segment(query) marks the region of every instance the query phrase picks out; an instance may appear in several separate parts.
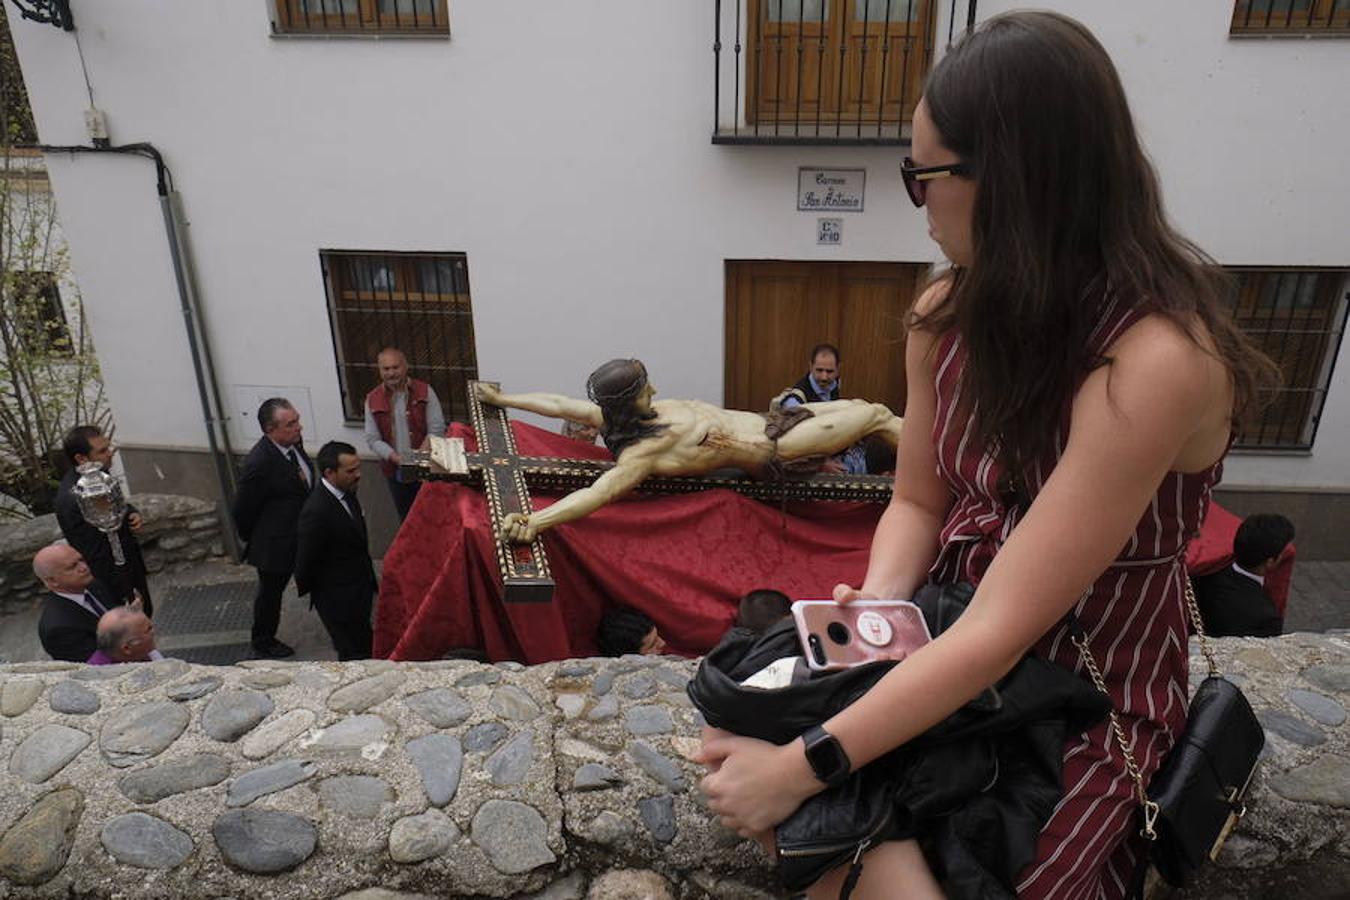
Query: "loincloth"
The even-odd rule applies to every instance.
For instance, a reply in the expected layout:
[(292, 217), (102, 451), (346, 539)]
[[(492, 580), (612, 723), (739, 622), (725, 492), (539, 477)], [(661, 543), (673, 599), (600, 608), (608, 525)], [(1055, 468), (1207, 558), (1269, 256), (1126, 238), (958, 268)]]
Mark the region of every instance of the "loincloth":
[(764, 473), (767, 478), (774, 480), (782, 480), (789, 477), (815, 474), (828, 456), (824, 454), (816, 454), (785, 461), (778, 455), (777, 444), (780, 438), (802, 422), (814, 416), (813, 412), (801, 404), (785, 409), (780, 407), (762, 415), (765, 420), (765, 436), (774, 444), (770, 457), (764, 467)]

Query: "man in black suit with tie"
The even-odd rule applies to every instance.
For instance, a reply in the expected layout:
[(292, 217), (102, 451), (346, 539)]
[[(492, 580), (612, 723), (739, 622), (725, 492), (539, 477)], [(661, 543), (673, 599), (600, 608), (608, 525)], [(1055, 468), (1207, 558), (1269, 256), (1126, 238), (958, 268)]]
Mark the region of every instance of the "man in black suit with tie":
[(135, 535), (142, 525), (142, 516), (130, 503), (121, 525), (115, 535), (123, 550), (125, 565), (117, 566), (108, 536), (85, 520), (72, 489), (80, 476), (77, 467), (87, 462), (96, 462), (106, 471), (110, 470), (114, 451), (110, 440), (98, 426), (82, 425), (71, 429), (63, 439), (63, 451), (70, 468), (61, 481), (54, 503), (57, 520), (64, 537), (84, 558), (95, 578), (115, 595), (115, 602), (130, 601), (133, 591), (140, 594), (144, 613), (149, 617), (153, 611), (147, 580), (147, 574), (140, 547)]
[(258, 590), (255, 598), (252, 645), (259, 656), (271, 658), (292, 657), (294, 649), (276, 638), (282, 595), (294, 569), (296, 554), (296, 528), (301, 509), (317, 477), (302, 445), (302, 429), (299, 414), (285, 398), (270, 398), (260, 406), (257, 416), (263, 435), (244, 460), (233, 510), (234, 521), (246, 548), (245, 558), (258, 571)]
[(46, 652), (55, 660), (84, 663), (95, 651), (98, 619), (111, 607), (118, 605), (109, 592), (95, 581), (92, 572), (78, 550), (66, 543), (55, 543), (41, 549), (33, 559), (33, 572), (49, 591), (44, 600), (38, 627), (40, 642)]
[(1282, 633), (1283, 620), (1273, 601), (1264, 590), (1264, 577), (1296, 535), (1291, 520), (1277, 514), (1256, 514), (1245, 519), (1238, 530), (1234, 542), (1234, 562), (1227, 569), (1193, 579), (1196, 597), (1206, 632), (1214, 636), (1277, 636)]
[(322, 479), (304, 504), (299, 520), (295, 578), (299, 595), (309, 594), (341, 660), (370, 658), (372, 643), (371, 612), (376, 580), (367, 542), (366, 524), (356, 491), (361, 475), (361, 463), (352, 444), (335, 441), (323, 445), (315, 459)]

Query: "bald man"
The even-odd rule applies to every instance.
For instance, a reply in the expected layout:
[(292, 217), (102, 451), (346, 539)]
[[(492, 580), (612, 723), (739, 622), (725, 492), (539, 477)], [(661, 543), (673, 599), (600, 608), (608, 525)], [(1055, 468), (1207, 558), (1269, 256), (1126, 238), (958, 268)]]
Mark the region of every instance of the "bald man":
[(442, 408), (435, 392), (426, 382), (409, 377), (407, 357), (397, 348), (387, 347), (376, 357), (381, 383), (367, 394), (365, 401), (364, 430), (368, 447), (379, 457), (400, 521), (405, 518), (420, 488), (420, 481), (400, 481), (398, 467), (412, 451), (421, 447), (429, 434), (444, 436), (446, 425)]
[(100, 618), (97, 625), (96, 650), (86, 661), (91, 665), (103, 665), (133, 662), (144, 662), (163, 658), (156, 648), (156, 641), (153, 623), (141, 610), (133, 606), (113, 607)]
[(56, 661), (84, 662), (95, 652), (97, 627), (100, 617), (110, 609), (119, 606), (109, 591), (95, 580), (85, 560), (75, 548), (62, 541), (42, 548), (33, 558), (33, 573), (49, 592), (44, 599), (38, 628), (40, 641), (45, 651)]

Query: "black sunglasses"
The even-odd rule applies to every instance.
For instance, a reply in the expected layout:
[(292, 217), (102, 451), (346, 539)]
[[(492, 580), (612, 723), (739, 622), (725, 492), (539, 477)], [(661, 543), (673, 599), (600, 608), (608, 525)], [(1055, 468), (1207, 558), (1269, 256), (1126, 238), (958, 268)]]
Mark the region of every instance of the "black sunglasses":
[(923, 207), (926, 200), (926, 182), (939, 178), (951, 176), (967, 176), (971, 168), (965, 163), (957, 163), (935, 166), (917, 167), (911, 158), (905, 157), (902, 163), (901, 172), (907, 193), (916, 207)]

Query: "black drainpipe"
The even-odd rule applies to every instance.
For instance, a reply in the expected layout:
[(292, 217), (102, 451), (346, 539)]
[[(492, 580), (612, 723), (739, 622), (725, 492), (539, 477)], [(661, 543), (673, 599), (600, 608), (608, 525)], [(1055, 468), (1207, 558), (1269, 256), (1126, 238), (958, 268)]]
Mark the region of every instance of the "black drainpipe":
[(186, 238), (186, 226), (181, 213), (181, 197), (173, 188), (172, 177), (159, 151), (148, 142), (119, 146), (63, 146), (37, 145), (36, 149), (46, 153), (114, 153), (141, 156), (153, 160), (156, 168), (156, 188), (163, 216), (185, 326), (210, 450), (219, 488), (221, 530), (228, 552), (237, 562), (241, 555), (230, 514), (235, 488), (233, 453), (209, 344), (203, 320)]

